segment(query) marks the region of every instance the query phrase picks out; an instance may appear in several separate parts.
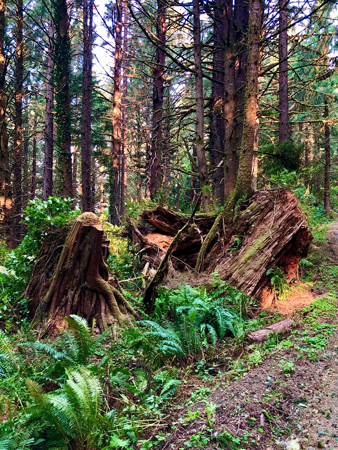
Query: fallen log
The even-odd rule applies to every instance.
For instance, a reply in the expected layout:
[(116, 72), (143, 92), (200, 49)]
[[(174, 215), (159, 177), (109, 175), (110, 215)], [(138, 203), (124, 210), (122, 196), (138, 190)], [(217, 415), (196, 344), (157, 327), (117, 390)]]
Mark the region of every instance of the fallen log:
[(257, 331), (249, 333), (247, 337), (250, 341), (255, 342), (262, 342), (267, 339), (268, 335), (272, 332), (277, 334), (278, 333), (286, 330), (292, 326), (292, 320), (289, 318), (282, 321), (273, 324), (267, 327)]
[[(301, 209), (295, 196), (286, 189), (256, 191), (248, 201), (238, 203), (235, 207), (232, 219), (221, 223), (211, 243), (210, 249), (205, 256), (203, 266), (203, 273), (210, 274), (217, 270), (221, 279), (259, 300), (270, 296), (272, 292), (270, 278), (265, 274), (268, 270), (277, 267), (282, 269), (288, 282), (297, 278), (299, 260), (306, 256), (313, 237), (308, 227), (307, 220)], [(176, 249), (172, 252), (172, 265), (177, 270), (185, 270), (189, 267), (194, 268), (200, 248), (215, 219), (203, 215), (203, 221), (198, 224), (198, 217), (183, 234), (177, 243)], [(145, 211), (142, 215), (143, 221), (157, 228), (158, 233), (165, 232), (172, 235), (183, 222), (182, 216), (177, 213), (158, 207), (151, 211)], [(164, 251), (158, 247), (150, 246), (155, 244), (148, 240), (148, 247), (138, 240), (144, 260), (153, 263), (155, 253), (163, 258)]]
[(89, 324), (96, 323), (102, 331), (115, 322), (121, 323), (128, 313), (138, 318), (138, 315), (124, 297), (117, 282), (110, 277), (106, 263), (109, 252), (108, 241), (96, 215), (92, 213), (83, 213), (75, 222), (68, 234), (64, 231), (57, 235), (47, 236), (43, 244), (24, 295), (30, 300), (28, 304), (31, 318), (34, 324), (47, 320), (48, 333), (52, 334), (55, 329), (65, 325), (64, 318), (72, 314), (76, 314), (87, 319)]

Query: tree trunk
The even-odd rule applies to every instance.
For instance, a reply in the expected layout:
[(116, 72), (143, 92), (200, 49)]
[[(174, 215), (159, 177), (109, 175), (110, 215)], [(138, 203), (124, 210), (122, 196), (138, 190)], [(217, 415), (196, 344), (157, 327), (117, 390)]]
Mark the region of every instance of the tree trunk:
[[(25, 210), (28, 204), (29, 198), (29, 187), (28, 166), (28, 152), (29, 144), (28, 139), (24, 139), (23, 148), (23, 197), (22, 206), (23, 210)], [(25, 234), (24, 230), (22, 234)]]
[(326, 96), (325, 98), (325, 103), (324, 116), (325, 120), (324, 124), (325, 132), (325, 169), (324, 192), (324, 209), (327, 216), (330, 217), (330, 167), (331, 163), (330, 146), (330, 127), (328, 122), (329, 118), (329, 114), (328, 101)]
[(30, 200), (32, 200), (35, 198), (36, 190), (36, 182), (37, 162), (37, 117), (35, 117), (34, 122), (34, 132), (33, 141), (32, 162), (32, 170), (31, 187)]
[(234, 52), (233, 19), (232, 2), (227, 0), (226, 5), (226, 36), (225, 51), (224, 55), (225, 59), (224, 85), (225, 91), (224, 106), (225, 128), (225, 163), (224, 168), (225, 190), (225, 197), (228, 198), (233, 192), (235, 187), (237, 174), (237, 164), (234, 137), (234, 130), (236, 113), (235, 92), (235, 67)]
[[(147, 113), (146, 135), (146, 157), (145, 172), (146, 176), (145, 189), (145, 197), (147, 200), (151, 200), (150, 186), (151, 176), (151, 168), (152, 154), (151, 137), (149, 121), (149, 116)], [(137, 148), (137, 149), (139, 157), (138, 158), (139, 164), (139, 168), (141, 169), (140, 146), (139, 144)], [(138, 122), (138, 131), (140, 135), (140, 127)]]
[(112, 125), (113, 129), (112, 152), (112, 181), (110, 203), (111, 219), (111, 223), (118, 225), (120, 224), (121, 185), (121, 149), (122, 127), (122, 107), (121, 84), (122, 78), (121, 74), (122, 62), (122, 21), (123, 7), (122, 0), (117, 0), (116, 5), (117, 8), (116, 13), (115, 40), (114, 73), (113, 104)]
[(10, 179), (11, 177), (9, 165), (9, 158), (8, 139), (6, 115), (7, 102), (6, 97), (6, 77), (7, 65), (5, 50), (6, 13), (7, 9), (7, 4), (6, 0), (0, 0), (0, 219), (2, 223), (3, 230), (2, 234), (7, 241), (7, 245), (11, 248), (13, 247), (13, 236), (11, 224), (12, 210), (12, 201), (10, 189)]
[(258, 118), (257, 114), (258, 108), (258, 91), (259, 89), (258, 82), (260, 66), (260, 46), (262, 19), (262, 7), (261, 0), (251, 0), (250, 7), (248, 46), (247, 83), (245, 98), (245, 104), (241, 151), (240, 156), (238, 175), (236, 183), (237, 198), (247, 195), (249, 196), (253, 193), (252, 182), (252, 174), (254, 158), (254, 150), (257, 140), (258, 127), (257, 124)]
[(237, 201), (245, 196), (250, 197), (254, 190), (252, 186), (254, 162), (254, 149), (257, 144), (258, 122), (257, 112), (258, 108), (258, 82), (260, 63), (260, 45), (262, 21), (262, 5), (260, 0), (251, 0), (248, 41), (248, 56), (247, 79), (245, 95), (245, 105), (240, 158), (239, 164), (238, 175), (234, 192), (228, 199), (223, 209), (215, 221), (208, 234), (204, 240), (197, 259), (196, 266), (197, 271), (203, 270), (204, 260), (208, 250), (218, 233), (222, 223), (230, 221), (233, 217)]
[(247, 54), (248, 48), (247, 44), (248, 36), (249, 14), (248, 0), (235, 0), (234, 9), (234, 34), (235, 56), (235, 92), (236, 114), (235, 127), (233, 133), (233, 151), (236, 155), (236, 174), (232, 180), (226, 195), (231, 195), (234, 189), (236, 181), (242, 137), (244, 114), (245, 94), (247, 78)]
[(156, 31), (157, 41), (159, 45), (156, 50), (155, 64), (153, 74), (153, 105), (152, 128), (151, 154), (150, 169), (150, 187), (149, 185), (151, 199), (154, 200), (157, 192), (161, 187), (162, 183), (162, 170), (161, 166), (162, 162), (162, 148), (163, 142), (162, 129), (163, 107), (163, 100), (165, 76), (165, 55), (164, 48), (166, 41), (166, 2), (163, 0), (157, 0), (157, 10)]
[(202, 54), (200, 16), (200, 11), (199, 0), (193, 0), (193, 29), (194, 51), (195, 73), (196, 116), (196, 150), (201, 191), (203, 195), (201, 203), (202, 210), (205, 210), (209, 202), (209, 194), (206, 189), (208, 186), (208, 169), (204, 146), (204, 106), (203, 81)]
[(56, 328), (63, 325), (63, 319), (71, 314), (76, 314), (86, 318), (90, 324), (96, 323), (102, 331), (115, 322), (121, 324), (125, 317), (123, 313), (129, 313), (138, 318), (138, 315), (126, 300), (119, 289), (116, 280), (109, 278), (106, 262), (109, 252), (107, 239), (97, 216), (92, 213), (83, 213), (76, 221), (67, 236), (65, 231), (47, 235), (43, 244), (29, 283), (24, 295), (30, 299), (29, 306), (30, 313), (33, 323), (40, 322), (43, 318), (48, 317), (48, 332), (53, 333)]
[(71, 107), (70, 84), (71, 56), (71, 46), (69, 32), (69, 25), (68, 4), (66, 0), (56, 0), (55, 7), (55, 16), (54, 18), (56, 26), (55, 55), (55, 64), (54, 71), (55, 91), (56, 111), (55, 116), (57, 127), (57, 154), (59, 178), (61, 185), (58, 189), (63, 198), (73, 198), (72, 181), (71, 139)]
[[(72, 184), (73, 188), (74, 204), (74, 208), (76, 207), (78, 194), (77, 184), (77, 180), (78, 160), (78, 149), (77, 145), (74, 145), (73, 150), (73, 155), (72, 153), (73, 162), (72, 160), (73, 165)], [(81, 193), (82, 191), (82, 182), (81, 184)]]
[(121, 215), (124, 215), (126, 210), (126, 204), (127, 172), (127, 155), (128, 135), (127, 131), (128, 111), (127, 100), (128, 102), (128, 80), (127, 76), (128, 68), (128, 25), (129, 23), (128, 8), (125, 4), (124, 9), (123, 41), (123, 69), (122, 92), (122, 138), (121, 161), (121, 202), (120, 211)]
[(288, 23), (287, 16), (287, 8), (288, 0), (279, 0), (278, 6), (280, 10), (279, 19), (279, 92), (279, 144), (282, 144), (290, 139), (289, 121), (288, 100), (288, 34), (287, 27)]
[(23, 91), (23, 7), (23, 0), (18, 0), (16, 4), (16, 56), (15, 79), (15, 118), (14, 125), (15, 131), (14, 146), (14, 150), (13, 154), (14, 158), (14, 175), (13, 179), (14, 185), (13, 193), (14, 203), (13, 213), (14, 239), (14, 247), (18, 246), (22, 239), (22, 228), (21, 224), (22, 214), (22, 113)]
[(82, 212), (93, 211), (93, 206), (91, 179), (91, 156), (92, 152), (91, 147), (91, 131), (92, 109), (92, 56), (93, 34), (93, 0), (83, 0), (83, 75), (82, 98), (81, 125), (81, 163), (82, 185), (82, 189), (81, 208)]
[(43, 200), (47, 200), (53, 193), (53, 160), (54, 144), (53, 121), (54, 93), (54, 87), (52, 83), (52, 77), (54, 66), (54, 21), (50, 19), (48, 27), (48, 51), (47, 58), (46, 81), (46, 93), (45, 116), (45, 128), (44, 132), (45, 136), (44, 163), (43, 188)]
[(213, 72), (211, 116), (210, 133), (210, 151), (212, 168), (213, 172), (211, 177), (214, 188), (214, 199), (218, 199), (221, 205), (224, 203), (224, 165), (223, 167), (224, 155), (225, 123), (223, 111), (224, 99), (224, 94), (226, 86), (224, 83), (224, 48), (226, 44), (227, 35), (226, 31), (228, 23), (228, 19), (226, 11), (226, 2), (223, 0), (216, 0), (214, 8), (213, 51)]
[(100, 214), (102, 215), (104, 211), (104, 174), (105, 168), (104, 166), (100, 166), (100, 204)]

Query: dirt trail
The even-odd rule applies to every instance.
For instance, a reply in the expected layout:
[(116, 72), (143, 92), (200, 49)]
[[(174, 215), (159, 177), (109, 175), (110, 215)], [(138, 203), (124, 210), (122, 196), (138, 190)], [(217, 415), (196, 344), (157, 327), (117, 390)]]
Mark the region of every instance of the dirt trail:
[[(313, 392), (313, 405), (306, 410), (303, 419), (303, 426), (309, 429), (309, 446), (304, 448), (310, 449), (323, 448), (329, 450), (333, 449), (338, 450), (338, 331), (336, 330), (331, 340), (331, 347), (322, 355), (326, 359), (325, 364), (326, 376), (322, 378), (322, 383), (318, 391)], [(328, 250), (328, 256), (335, 265), (338, 265), (338, 220), (335, 223), (331, 224), (327, 232)]]

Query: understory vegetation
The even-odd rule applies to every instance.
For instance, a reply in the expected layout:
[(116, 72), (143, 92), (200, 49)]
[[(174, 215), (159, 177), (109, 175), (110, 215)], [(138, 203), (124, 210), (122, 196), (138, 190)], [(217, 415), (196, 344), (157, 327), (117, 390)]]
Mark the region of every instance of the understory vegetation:
[[(317, 364), (336, 330), (337, 296), (338, 288), (337, 265), (327, 254), (327, 244), (324, 239), (325, 225), (320, 209), (306, 195), (302, 193), (317, 239), (309, 256), (300, 263), (300, 278), (309, 286), (327, 292), (295, 315), (293, 331), (281, 336), (272, 333), (265, 343), (250, 343), (246, 338), (247, 334), (282, 319), (280, 314), (262, 310), (254, 299), (227, 285), (215, 271), (207, 284), (194, 288), (184, 283), (176, 289), (160, 288), (152, 315), (142, 314), (142, 320), (125, 324), (120, 330), (113, 326), (100, 335), (94, 323), (89, 327), (85, 319), (75, 315), (67, 318), (68, 328), (63, 330), (56, 339), (50, 339), (31, 328), (24, 291), (44, 235), (70, 226), (77, 214), (71, 210), (71, 201), (51, 198), (46, 202), (31, 201), (25, 213), (26, 237), (17, 249), (10, 251), (1, 246), (0, 297), (0, 449), (125, 449), (160, 449), (167, 443), (170, 448), (225, 448), (234, 449), (257, 448), (260, 435), (273, 440), (280, 436), (292, 436), (295, 425), (285, 423), (280, 412), (272, 416), (269, 410), (272, 399), (278, 403), (282, 387), (296, 372), (300, 359)], [(247, 428), (236, 433), (219, 423), (216, 414), (221, 404), (213, 397), (220, 387), (224, 391), (234, 383), (240, 383), (246, 373), (259, 367), (266, 360), (272, 360), (274, 369), (280, 374), (279, 388), (265, 395), (263, 402), (266, 426), (261, 426), (258, 418), (247, 419)], [(141, 265), (137, 254), (125, 239), (116, 235), (121, 229), (107, 225), (107, 233), (114, 236), (111, 243), (110, 271), (125, 281), (124, 292), (135, 308), (140, 311)], [(268, 274), (277, 299), (287, 296), (290, 288), (277, 269)]]

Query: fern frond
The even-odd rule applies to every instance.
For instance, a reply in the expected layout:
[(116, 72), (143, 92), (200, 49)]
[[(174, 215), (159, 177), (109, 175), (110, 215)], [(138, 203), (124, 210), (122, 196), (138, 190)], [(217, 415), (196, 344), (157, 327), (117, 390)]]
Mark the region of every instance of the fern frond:
[(47, 354), (57, 360), (67, 359), (67, 355), (65, 351), (61, 352), (58, 351), (50, 345), (48, 344), (37, 342), (33, 342), (35, 343), (28, 343), (18, 344), (21, 346), (30, 346), (36, 350), (45, 352)]
[(29, 379), (26, 379), (25, 382), (26, 385), (29, 393), (32, 398), (37, 402), (39, 403), (43, 401), (44, 397), (44, 392), (42, 386), (41, 386), (34, 381)]
[(65, 319), (68, 323), (73, 333), (74, 338), (77, 345), (77, 359), (79, 363), (84, 364), (88, 364), (88, 359), (92, 352), (94, 346), (94, 342), (92, 337), (90, 331), (87, 321), (83, 318), (76, 315), (72, 315)]

